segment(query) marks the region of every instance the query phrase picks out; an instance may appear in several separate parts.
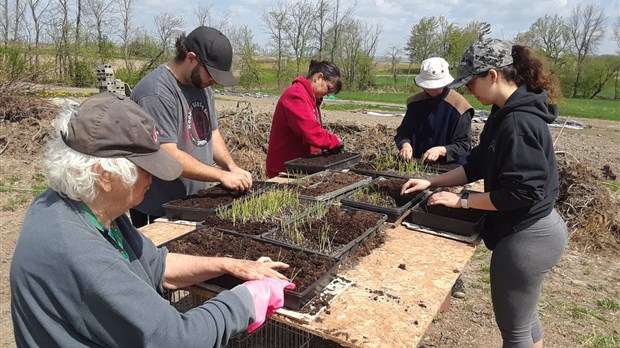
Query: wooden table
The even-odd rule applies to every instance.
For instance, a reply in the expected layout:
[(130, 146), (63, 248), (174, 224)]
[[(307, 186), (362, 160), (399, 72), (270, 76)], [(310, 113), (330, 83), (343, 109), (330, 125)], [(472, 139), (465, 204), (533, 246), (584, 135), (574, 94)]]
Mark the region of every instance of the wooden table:
[[(307, 323), (300, 323), (285, 316), (276, 314), (272, 319), (350, 347), (416, 347), (439, 310), (450, 298), (451, 287), (475, 251), (476, 246), (406, 229), (403, 225), (386, 229), (386, 242), (363, 259), (354, 268), (338, 274), (354, 283), (335, 298), (327, 311), (322, 311), (314, 321)], [(142, 228), (141, 231), (159, 245), (194, 230), (193, 226), (162, 222), (156, 222)]]

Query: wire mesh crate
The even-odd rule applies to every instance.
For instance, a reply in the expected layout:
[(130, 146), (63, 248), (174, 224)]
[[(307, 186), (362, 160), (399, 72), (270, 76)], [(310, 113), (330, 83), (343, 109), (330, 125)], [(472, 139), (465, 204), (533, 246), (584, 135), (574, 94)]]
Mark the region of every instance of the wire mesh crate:
[[(226, 348), (310, 348), (314, 338), (319, 338), (309, 333), (272, 320), (268, 320), (264, 325), (255, 331), (249, 334), (245, 332), (240, 333), (233, 337)], [(163, 295), (179, 312), (185, 312), (192, 308), (199, 306), (213, 296), (213, 294), (199, 287), (191, 287), (187, 289), (169, 291)]]

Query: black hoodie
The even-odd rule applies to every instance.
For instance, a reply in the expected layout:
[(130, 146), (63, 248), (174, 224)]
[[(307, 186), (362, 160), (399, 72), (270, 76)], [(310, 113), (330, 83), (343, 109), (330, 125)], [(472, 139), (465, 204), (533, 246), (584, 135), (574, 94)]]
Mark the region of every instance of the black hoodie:
[(504, 237), (528, 228), (541, 218), (547, 216), (552, 210), (558, 193), (559, 183), (552, 138), (548, 126), (557, 116), (557, 107), (547, 104), (547, 95), (545, 91), (538, 93), (529, 92), (523, 84), (508, 99), (503, 107), (494, 106), (480, 136), (480, 144), (471, 151), (464, 169), (469, 182), (484, 178), (485, 192), (489, 192), (491, 201), (498, 211), (488, 211), (481, 235), (487, 247), (492, 250)]

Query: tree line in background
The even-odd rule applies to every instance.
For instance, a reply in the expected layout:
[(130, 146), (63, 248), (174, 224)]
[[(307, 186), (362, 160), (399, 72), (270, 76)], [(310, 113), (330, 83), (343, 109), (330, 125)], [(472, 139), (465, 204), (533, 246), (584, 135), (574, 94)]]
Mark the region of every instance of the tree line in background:
[[(365, 90), (373, 87), (378, 62), (388, 67), (396, 89), (410, 89), (409, 72), (424, 59), (433, 56), (443, 56), (455, 70), (463, 53), (471, 44), (489, 35), (491, 30), (488, 23), (474, 21), (461, 26), (442, 17), (424, 17), (412, 26), (410, 36), (403, 45), (390, 47), (387, 52), (377, 52), (382, 30), (381, 25), (370, 25), (355, 17), (356, 3), (345, 8), (340, 0), (296, 0), (279, 2), (259, 16), (269, 41), (264, 47), (255, 41), (253, 31), (248, 24), (236, 25), (232, 23), (230, 12), (217, 19), (212, 18), (211, 6), (194, 5), (192, 26), (208, 25), (219, 29), (229, 37), (235, 52), (235, 67), (239, 74), (240, 85), (244, 87), (265, 87), (268, 80), (280, 88), (288, 85), (294, 76), (306, 73), (309, 59), (327, 59), (341, 67), (345, 87), (350, 90)], [(133, 85), (157, 65), (174, 57), (174, 41), (187, 25), (186, 19), (173, 11), (161, 12), (154, 17), (154, 32), (135, 25), (135, 0), (0, 0), (0, 33), (2, 42), (0, 58), (4, 78), (68, 84), (73, 86), (92, 87), (95, 81), (95, 68), (114, 59), (123, 60), (122, 67), (115, 66), (116, 76)], [(529, 29), (513, 38), (512, 42), (530, 46), (539, 51), (560, 78), (565, 96), (576, 98), (595, 98), (608, 83), (614, 83), (616, 100), (618, 96), (617, 80), (620, 69), (620, 55), (596, 55), (597, 51), (605, 35), (612, 35), (620, 50), (620, 16), (610, 25), (604, 11), (596, 5), (576, 5), (568, 18), (546, 15), (536, 20)], [(404, 86), (396, 82), (403, 73), (407, 76)], [(407, 70), (400, 68), (405, 62)]]

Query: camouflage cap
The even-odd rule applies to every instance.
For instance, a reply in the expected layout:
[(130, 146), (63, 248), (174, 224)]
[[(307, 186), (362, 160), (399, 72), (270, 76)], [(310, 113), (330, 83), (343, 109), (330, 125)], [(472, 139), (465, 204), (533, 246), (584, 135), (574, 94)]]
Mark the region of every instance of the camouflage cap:
[(458, 68), (459, 72), (459, 76), (455, 80), (449, 87), (456, 88), (465, 84), (471, 80), (473, 76), (486, 72), (490, 69), (504, 67), (513, 63), (512, 52), (512, 45), (506, 42), (496, 39), (487, 39), (471, 46), (464, 54)]

